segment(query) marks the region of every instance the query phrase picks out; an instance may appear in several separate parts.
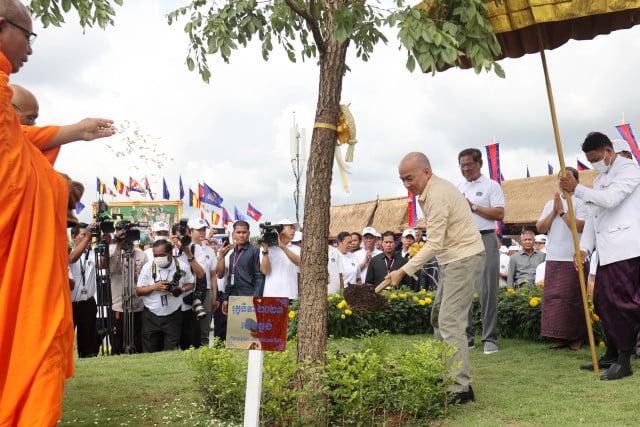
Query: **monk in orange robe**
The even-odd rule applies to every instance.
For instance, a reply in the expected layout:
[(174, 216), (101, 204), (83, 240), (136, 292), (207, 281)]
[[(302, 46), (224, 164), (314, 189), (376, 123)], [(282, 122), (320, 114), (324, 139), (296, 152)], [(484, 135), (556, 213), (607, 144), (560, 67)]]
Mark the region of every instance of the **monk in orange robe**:
[(65, 379), (73, 374), (73, 327), (67, 265), (66, 213), (69, 206), (74, 206), (80, 195), (76, 192), (70, 192), (70, 182), (54, 170), (38, 148), (26, 139), (11, 103), (13, 93), (8, 84), (9, 74), (17, 72), (32, 53), (30, 42), (33, 38), (31, 18), (24, 5), (15, 0), (0, 0), (0, 207), (0, 260), (0, 382), (0, 426), (54, 426), (59, 419)]

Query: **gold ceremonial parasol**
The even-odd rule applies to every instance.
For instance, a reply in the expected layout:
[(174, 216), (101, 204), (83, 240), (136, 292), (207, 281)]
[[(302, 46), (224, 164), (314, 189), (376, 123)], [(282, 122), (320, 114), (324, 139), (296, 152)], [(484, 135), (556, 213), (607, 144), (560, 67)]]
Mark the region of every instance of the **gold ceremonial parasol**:
[[(588, 40), (602, 34), (608, 34), (615, 30), (631, 28), (640, 22), (640, 0), (502, 0), (498, 2), (492, 0), (487, 2), (489, 19), (503, 52), (494, 59), (500, 60), (506, 57), (517, 58), (529, 53), (540, 53), (543, 67), (556, 146), (562, 177), (566, 174), (563, 152), (558, 127), (554, 100), (544, 51), (561, 46), (571, 39), (580, 40)], [(587, 298), (582, 264), (578, 262), (582, 297), (595, 374), (599, 371)], [(575, 251), (580, 254), (575, 217), (571, 197), (565, 194), (568, 206)], [(471, 64), (465, 56), (459, 60), (457, 65), (463, 68), (470, 68)], [(423, 2), (428, 6), (432, 0)]]

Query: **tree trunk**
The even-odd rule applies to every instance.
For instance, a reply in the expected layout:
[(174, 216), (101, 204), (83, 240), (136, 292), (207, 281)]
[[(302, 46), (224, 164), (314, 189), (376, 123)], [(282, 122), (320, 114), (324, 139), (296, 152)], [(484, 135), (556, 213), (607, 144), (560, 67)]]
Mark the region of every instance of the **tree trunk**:
[[(337, 134), (334, 130), (318, 127), (313, 130), (310, 152), (308, 159), (304, 213), (304, 234), (301, 263), (301, 282), (299, 300), (300, 305), (298, 323), (298, 363), (306, 360), (314, 364), (324, 364), (327, 341), (327, 286), (328, 244), (327, 239), (329, 231), (332, 170)], [(326, 52), (320, 56), (319, 89), (315, 122), (337, 126), (340, 113), (340, 101), (348, 42), (327, 44)], [(299, 376), (299, 386), (314, 379)]]

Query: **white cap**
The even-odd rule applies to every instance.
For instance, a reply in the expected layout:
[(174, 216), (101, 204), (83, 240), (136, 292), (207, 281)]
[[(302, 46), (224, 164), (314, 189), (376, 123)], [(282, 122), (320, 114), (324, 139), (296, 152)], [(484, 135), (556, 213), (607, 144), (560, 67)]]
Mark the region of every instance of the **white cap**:
[(537, 243), (545, 243), (546, 245), (547, 240), (547, 236), (544, 234), (537, 234), (539, 235), (535, 235), (534, 242)]
[(520, 250), (520, 247), (516, 245), (511, 245), (513, 246), (509, 246), (508, 250), (511, 251), (516, 251)]
[(196, 217), (198, 218), (192, 218), (188, 220), (187, 225), (190, 229), (198, 230), (202, 228), (206, 228), (207, 227), (207, 223), (202, 218)]
[(157, 222), (155, 222), (152, 226), (152, 232), (165, 231), (169, 232), (171, 230), (170, 229), (169, 225), (165, 222), (161, 221)]
[(509, 248), (505, 247), (507, 246), (502, 245), (499, 249), (499, 252), (505, 254), (509, 252)]
[(296, 230), (299, 228), (299, 224), (296, 222), (295, 222), (288, 218), (284, 218), (274, 224), (275, 225), (293, 225)]
[(416, 236), (416, 234), (414, 230), (410, 228), (406, 229), (405, 229), (402, 234), (402, 237), (412, 236), (415, 240)]
[(379, 235), (376, 230), (372, 227), (365, 227), (362, 232), (362, 234), (363, 238), (366, 234), (370, 234), (376, 237)]
[(626, 151), (631, 152), (631, 150), (629, 145), (626, 140), (620, 139), (614, 139), (613, 141), (612, 139), (613, 148), (615, 153), (619, 153), (623, 151)]
[(294, 234), (292, 241), (293, 242), (301, 242), (302, 238), (302, 232), (298, 231), (297, 230)]

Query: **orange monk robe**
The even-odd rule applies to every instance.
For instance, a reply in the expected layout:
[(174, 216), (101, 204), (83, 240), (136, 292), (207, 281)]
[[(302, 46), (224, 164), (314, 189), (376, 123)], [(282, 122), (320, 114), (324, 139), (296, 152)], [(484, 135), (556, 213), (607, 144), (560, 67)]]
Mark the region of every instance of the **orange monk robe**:
[(62, 147), (59, 146), (43, 151), (42, 150), (48, 145), (58, 132), (61, 126), (48, 126), (42, 127), (22, 125), (22, 129), (27, 139), (42, 151), (43, 155), (53, 166)]
[(66, 180), (55, 171), (36, 146), (27, 140), (11, 105), (12, 91), (8, 84), (11, 66), (4, 55), (0, 53), (0, 294), (0, 426), (53, 426), (61, 416), (61, 404), (65, 379), (73, 374), (73, 325), (68, 276), (66, 222), (68, 202), (68, 186)]

